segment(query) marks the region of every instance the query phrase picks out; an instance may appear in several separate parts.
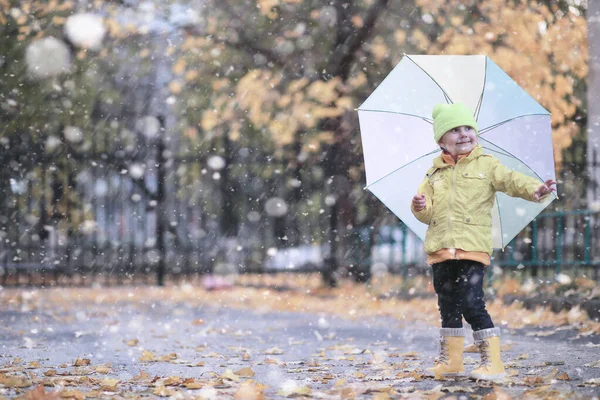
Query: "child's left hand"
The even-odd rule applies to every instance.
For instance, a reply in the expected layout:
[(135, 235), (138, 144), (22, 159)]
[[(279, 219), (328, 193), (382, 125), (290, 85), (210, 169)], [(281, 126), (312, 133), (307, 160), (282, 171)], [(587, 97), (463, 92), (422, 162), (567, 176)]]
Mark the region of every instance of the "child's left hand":
[(556, 190), (556, 188), (553, 188), (552, 185), (556, 185), (557, 183), (556, 181), (549, 179), (544, 182), (536, 191), (534, 195), (535, 200), (538, 201), (545, 196)]

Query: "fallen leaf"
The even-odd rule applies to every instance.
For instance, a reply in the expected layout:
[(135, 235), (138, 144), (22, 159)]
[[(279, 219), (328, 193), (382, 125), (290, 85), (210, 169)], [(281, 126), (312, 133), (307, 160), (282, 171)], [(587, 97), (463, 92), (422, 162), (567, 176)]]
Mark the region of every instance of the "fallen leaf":
[(40, 368), (40, 364), (38, 362), (34, 361), (30, 362), (27, 366), (27, 368), (32, 369)]
[[(45, 388), (43, 382), (34, 388), (24, 393), (19, 399), (26, 400), (43, 400), (58, 399), (56, 392), (48, 393), (45, 392)], [(0, 395), (0, 398), (5, 399), (6, 398)]]
[(532, 386), (542, 385), (544, 383), (544, 379), (540, 376), (533, 376), (529, 377), (525, 377), (524, 380), (523, 380), (525, 384)]
[(143, 362), (149, 362), (156, 361), (156, 355), (153, 353), (147, 350), (143, 350), (142, 355), (140, 358), (140, 361)]
[(94, 369), (97, 373), (102, 374), (107, 374), (112, 372), (112, 370), (110, 367), (106, 366), (96, 366)]
[(119, 379), (105, 378), (107, 379), (103, 379), (100, 383), (100, 386), (101, 390), (108, 391), (117, 391), (119, 382), (120, 382)]
[[(61, 398), (66, 399), (84, 400), (87, 397), (81, 392), (82, 391), (65, 389), (66, 390), (63, 390), (58, 393)], [(46, 399), (45, 396), (44, 399)]]
[(235, 394), (234, 397), (235, 400), (263, 400), (264, 398), (263, 392), (268, 387), (265, 385), (257, 382), (253, 380), (247, 380), (241, 384), (238, 390)]
[(264, 354), (271, 355), (279, 355), (284, 354), (284, 351), (281, 349), (277, 347), (272, 347), (274, 348), (270, 348), (264, 351)]
[(193, 325), (204, 325), (205, 323), (206, 322), (202, 319), (197, 319), (192, 322)]
[(178, 386), (182, 384), (183, 383), (183, 379), (181, 377), (177, 376), (170, 376), (166, 378), (162, 383), (165, 386)]
[(240, 381), (240, 378), (229, 369), (227, 369), (220, 377), (220, 378), (225, 380), (226, 379), (228, 380), (237, 382)]
[(249, 367), (245, 367), (235, 372), (235, 375), (242, 377), (251, 378), (255, 376), (255, 372), (250, 368)]
[(11, 388), (23, 388), (28, 387), (33, 385), (33, 382), (27, 377), (14, 376), (0, 375), (0, 384), (6, 387)]
[(493, 390), (493, 391), (483, 396), (482, 400), (512, 400), (512, 397), (509, 395), (502, 389), (498, 386), (494, 385)]
[(294, 384), (288, 385), (284, 384), (277, 394), (281, 396), (288, 397), (297, 397), (301, 396), (310, 397), (312, 396), (312, 389), (307, 386), (298, 386), (293, 380)]
[(169, 353), (171, 354), (164, 355), (160, 357), (160, 361), (167, 361), (176, 360), (178, 357), (176, 353)]
[(175, 391), (167, 389), (165, 386), (159, 385), (160, 386), (156, 386), (153, 392), (154, 395), (161, 397), (170, 397), (174, 395), (175, 393)]
[(204, 384), (192, 378), (188, 378), (183, 381), (183, 386), (187, 388), (188, 389), (201, 389), (204, 385)]
[(128, 341), (127, 342), (127, 346), (134, 347), (138, 345), (139, 344), (139, 340), (137, 339), (132, 339)]
[(566, 372), (559, 373), (556, 377), (557, 380), (566, 380), (566, 381), (570, 380), (570, 378)]
[(46, 371), (45, 370), (44, 375), (50, 377), (55, 376), (57, 375), (57, 371), (53, 369), (51, 369)]
[(73, 366), (77, 367), (81, 366), (85, 366), (90, 365), (91, 361), (92, 360), (88, 359), (77, 358), (73, 365)]
[(140, 374), (133, 377), (132, 380), (137, 381), (151, 380), (151, 376), (147, 373), (140, 369)]

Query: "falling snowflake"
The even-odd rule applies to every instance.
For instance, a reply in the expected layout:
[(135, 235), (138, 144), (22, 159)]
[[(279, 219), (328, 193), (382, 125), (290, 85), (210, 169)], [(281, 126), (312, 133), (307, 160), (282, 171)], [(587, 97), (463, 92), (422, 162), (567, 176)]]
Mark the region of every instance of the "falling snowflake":
[(288, 210), (288, 206), (286, 202), (281, 198), (277, 197), (273, 197), (268, 200), (265, 204), (265, 211), (269, 216), (276, 217), (281, 217), (287, 214)]
[(67, 45), (63, 42), (51, 36), (33, 40), (26, 50), (25, 57), (28, 72), (35, 78), (47, 78), (54, 77), (71, 71), (71, 56)]
[(64, 29), (65, 34), (75, 46), (92, 50), (99, 50), (106, 33), (106, 29), (101, 17), (90, 13), (80, 13), (70, 16), (66, 21)]

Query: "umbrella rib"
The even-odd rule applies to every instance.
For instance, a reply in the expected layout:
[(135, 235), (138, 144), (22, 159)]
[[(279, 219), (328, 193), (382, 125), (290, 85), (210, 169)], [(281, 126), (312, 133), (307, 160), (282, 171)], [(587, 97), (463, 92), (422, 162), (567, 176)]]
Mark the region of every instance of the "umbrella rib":
[(444, 90), (440, 84), (426, 71), (408, 55), (403, 55), (408, 58), (411, 61), (429, 77), (440, 89), (445, 97), (449, 103), (454, 103), (449, 96)]
[(412, 161), (403, 165), (400, 167), (394, 170), (370, 184), (364, 187), (364, 189), (368, 189), (372, 186), (398, 171), (403, 168), (423, 158), (435, 153), (440, 150), (437, 150), (437, 149), (423, 155)]
[[(482, 140), (495, 146), (505, 152), (505, 154), (503, 155), (509, 156), (516, 160), (517, 160), (527, 167), (535, 176), (543, 182), (545, 180), (539, 176), (528, 164), (505, 149), (487, 140), (482, 138)], [(492, 149), (488, 147), (485, 147), (487, 149), (499, 153), (501, 152)]]
[(480, 136), (500, 126), (517, 119), (526, 117), (531, 116), (549, 116), (550, 114), (531, 113), (533, 114), (525, 114), (521, 115), (502, 121), (490, 126), (485, 128), (479, 132)]
[(498, 204), (497, 210), (498, 208), (498, 213), (500, 232), (501, 242), (502, 250), (504, 250), (504, 239), (502, 222), (500, 205), (499, 202), (498, 196), (499, 195), (495, 194), (496, 203)]
[(364, 109), (359, 108), (358, 111), (370, 112), (385, 113), (409, 116), (422, 119), (428, 123), (432, 123), (432, 120), (429, 119), (418, 115), (393, 111), (380, 110)]
[(484, 77), (482, 90), (476, 107), (475, 114), (475, 120), (477, 121), (479, 117), (479, 114), (481, 109), (483, 97), (485, 92), (485, 88), (487, 81), (487, 68), (488, 56), (485, 57), (484, 73)]

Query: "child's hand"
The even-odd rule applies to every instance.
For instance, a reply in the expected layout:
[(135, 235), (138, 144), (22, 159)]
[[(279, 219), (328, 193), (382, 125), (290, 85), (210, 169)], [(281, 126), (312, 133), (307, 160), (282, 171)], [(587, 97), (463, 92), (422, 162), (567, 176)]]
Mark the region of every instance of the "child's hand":
[(552, 185), (557, 185), (557, 182), (550, 179), (550, 180), (545, 181), (537, 190), (534, 194), (534, 197), (536, 201), (538, 201), (543, 197), (548, 194), (556, 190), (557, 189), (552, 187)]
[(412, 205), (415, 211), (421, 211), (425, 209), (426, 207), (426, 199), (425, 195), (421, 194), (418, 194), (414, 196), (412, 201)]

